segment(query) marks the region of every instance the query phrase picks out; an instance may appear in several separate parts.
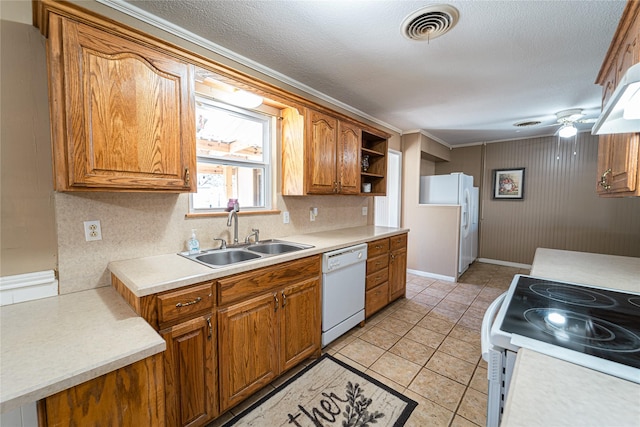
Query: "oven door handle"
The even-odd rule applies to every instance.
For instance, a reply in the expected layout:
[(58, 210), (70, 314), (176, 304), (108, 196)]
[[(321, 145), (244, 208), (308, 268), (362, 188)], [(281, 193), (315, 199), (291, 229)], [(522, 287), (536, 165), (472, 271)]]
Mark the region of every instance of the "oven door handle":
[(495, 317), (502, 304), (506, 297), (507, 291), (496, 298), (487, 309), (483, 318), (481, 330), (481, 347), (482, 357), (485, 361), (489, 362), (489, 352), (492, 347), (490, 340), (490, 334), (492, 325)]

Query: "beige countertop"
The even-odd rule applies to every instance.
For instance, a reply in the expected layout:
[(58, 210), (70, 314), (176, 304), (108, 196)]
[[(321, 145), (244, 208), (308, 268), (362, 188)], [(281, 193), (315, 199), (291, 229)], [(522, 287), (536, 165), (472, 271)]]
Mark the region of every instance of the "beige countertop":
[[(95, 289), (1, 307), (0, 312), (1, 329), (0, 378), (0, 412), (6, 412), (82, 383), (165, 350), (165, 341), (140, 317), (134, 312), (112, 287)], [(281, 239), (315, 246), (310, 249), (217, 269), (210, 268), (175, 254), (147, 257), (110, 263), (108, 268), (139, 296), (150, 294), (325, 252), (353, 245), (408, 232), (406, 229), (368, 226), (285, 237)]]
[(221, 268), (212, 268), (198, 263), (176, 254), (170, 254), (110, 262), (108, 268), (114, 274), (138, 297), (150, 295), (155, 293), (178, 288), (184, 286), (235, 274), (333, 250), (353, 245), (408, 232), (408, 229), (372, 226), (363, 226), (294, 236), (279, 237), (278, 239), (314, 246), (313, 248), (239, 263)]
[(617, 289), (636, 292), (640, 292), (640, 258), (608, 255), (541, 248), (540, 248), (536, 250), (531, 272), (532, 276), (541, 277), (602, 287)]
[(0, 412), (6, 412), (82, 383), (165, 350), (166, 343), (141, 317), (137, 316), (112, 287), (105, 287), (0, 307), (1, 348), (0, 353)]
[(514, 373), (503, 417), (502, 426), (552, 427), (557, 426), (638, 427), (640, 423), (640, 385), (523, 348), (518, 351)]
[[(523, 348), (519, 350), (502, 421), (502, 426), (543, 426), (547, 427), (562, 426), (640, 426), (640, 384), (631, 382)], [(531, 272), (532, 276), (619, 289), (640, 292), (640, 258), (624, 257), (539, 248), (536, 252)]]

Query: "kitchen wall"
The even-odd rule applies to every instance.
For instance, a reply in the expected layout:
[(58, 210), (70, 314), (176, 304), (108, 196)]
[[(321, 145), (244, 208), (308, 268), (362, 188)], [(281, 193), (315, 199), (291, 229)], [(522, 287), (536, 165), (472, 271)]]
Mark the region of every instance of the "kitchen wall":
[[(49, 128), (45, 40), (31, 23), (31, 1), (0, 1), (2, 40), (1, 182), (2, 198), (0, 276), (18, 274), (58, 268), (61, 294), (108, 285), (109, 281), (107, 266), (109, 261), (177, 252), (185, 249), (184, 243), (192, 228), (196, 228), (203, 248), (213, 246), (212, 237), (230, 238), (225, 217), (187, 219), (188, 195), (132, 193), (57, 193), (52, 190), (51, 154)], [(276, 208), (290, 213), (290, 224), (282, 224), (282, 215), (240, 215), (239, 235), (243, 239), (253, 227), (260, 229), (261, 238), (282, 237), (289, 235), (370, 224), (373, 217), (372, 197), (348, 196), (283, 197), (276, 195)], [(219, 56), (126, 16), (95, 2), (80, 1), (75, 3), (184, 46), (192, 50), (298, 94), (302, 92)], [(85, 242), (82, 223), (87, 220), (101, 220), (103, 241)], [(390, 141), (390, 148), (400, 149), (400, 136), (394, 133)], [(318, 207), (319, 214), (314, 222), (309, 221), (309, 207)], [(368, 215), (361, 214), (363, 206), (368, 206)]]
[[(450, 162), (435, 162), (435, 174), (444, 174), (456, 171), (463, 171), (474, 176), (474, 185), (481, 186), (479, 258), (526, 264), (532, 264), (536, 247), (541, 247), (628, 256), (640, 257), (640, 198), (600, 198), (596, 194), (597, 137), (585, 132), (577, 135), (575, 156), (573, 140), (561, 140), (559, 146), (557, 136), (495, 143), (452, 150)], [(492, 200), (492, 169), (517, 168), (525, 167), (524, 200)]]
[[(449, 158), (450, 153), (448, 149), (420, 133), (413, 133), (402, 136), (403, 154), (403, 197), (402, 226), (411, 229), (408, 235), (407, 264), (408, 268), (416, 272), (429, 272), (431, 276), (445, 278), (455, 277), (457, 271), (456, 254), (459, 235), (446, 230), (459, 230), (459, 206), (441, 206), (437, 208), (433, 208), (419, 204), (419, 176), (435, 170), (434, 159)], [(442, 224), (442, 228), (426, 227), (430, 223)]]
[[(188, 195), (132, 193), (56, 193), (55, 200), (58, 235), (60, 294), (108, 285), (110, 279), (107, 267), (109, 261), (127, 259), (186, 251), (186, 240), (190, 237), (191, 229), (195, 227), (202, 248), (217, 247), (218, 243), (214, 243), (213, 238), (218, 237), (231, 242), (233, 237), (233, 227), (226, 227), (227, 216), (191, 219), (184, 218), (188, 208)], [(251, 228), (259, 228), (261, 239), (281, 237), (303, 233), (317, 232), (339, 228), (366, 225), (370, 216), (362, 216), (362, 206), (370, 207), (371, 197), (347, 196), (316, 196), (312, 197), (278, 197), (278, 208), (290, 212), (290, 224), (283, 224), (281, 214), (265, 215), (241, 214), (238, 219), (240, 241), (251, 233)], [(83, 220), (101, 220), (103, 241), (84, 242)], [(318, 215), (313, 223), (309, 218), (309, 207), (318, 207)]]
[(0, 118), (1, 145), (0, 154), (0, 245), (0, 277), (22, 273), (54, 269), (56, 265), (56, 245), (50, 139), (45, 46), (45, 42), (38, 30), (31, 25), (31, 2), (1, 1), (0, 6), (0, 49), (2, 57), (0, 63), (0, 89), (1, 93)]

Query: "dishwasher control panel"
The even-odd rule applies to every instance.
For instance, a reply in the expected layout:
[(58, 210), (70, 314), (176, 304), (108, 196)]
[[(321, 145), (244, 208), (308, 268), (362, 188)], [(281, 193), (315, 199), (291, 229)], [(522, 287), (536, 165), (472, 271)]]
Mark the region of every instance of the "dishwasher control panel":
[(367, 244), (363, 244), (340, 249), (323, 254), (323, 273), (332, 271), (349, 266), (356, 263), (365, 261), (367, 258)]

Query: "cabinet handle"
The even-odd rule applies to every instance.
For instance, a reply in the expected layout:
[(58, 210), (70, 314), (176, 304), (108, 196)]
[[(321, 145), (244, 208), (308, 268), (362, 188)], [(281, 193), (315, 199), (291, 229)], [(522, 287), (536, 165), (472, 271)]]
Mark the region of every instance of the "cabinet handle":
[(185, 182), (186, 185), (190, 185), (190, 175), (189, 168), (185, 168), (184, 178)]
[(208, 326), (209, 331), (208, 335), (208, 339), (211, 340), (213, 331), (212, 328), (211, 316), (206, 319)]
[(283, 290), (282, 295), (282, 307), (284, 308), (286, 305), (286, 296)]
[(273, 296), (275, 301), (274, 308), (274, 312), (277, 312), (279, 303), (279, 301), (277, 297), (277, 293), (274, 293)]
[(333, 192), (336, 193), (338, 192), (338, 182), (334, 182), (333, 185)]
[(180, 303), (180, 302), (176, 304), (176, 307), (179, 308), (188, 306), (193, 305), (200, 302), (202, 299), (201, 297), (197, 297), (195, 300), (184, 303)]
[(608, 174), (609, 174), (613, 171), (611, 170), (613, 169), (609, 168), (602, 174), (600, 181), (598, 183), (601, 187), (607, 191), (609, 191), (611, 187), (607, 182), (606, 178)]

